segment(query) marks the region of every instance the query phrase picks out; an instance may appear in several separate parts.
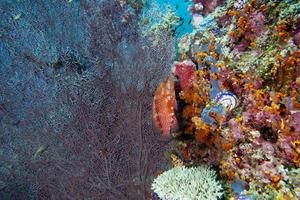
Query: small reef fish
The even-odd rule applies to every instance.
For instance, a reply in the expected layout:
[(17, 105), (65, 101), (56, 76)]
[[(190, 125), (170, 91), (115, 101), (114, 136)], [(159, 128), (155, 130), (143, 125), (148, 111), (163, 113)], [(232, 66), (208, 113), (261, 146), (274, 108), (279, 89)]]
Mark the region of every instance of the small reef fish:
[(150, 21), (149, 18), (145, 18), (143, 21), (143, 25), (148, 25)]
[(49, 145), (46, 146), (42, 145), (44, 146), (40, 146), (35, 153), (32, 158), (34, 160), (35, 160), (40, 156), (48, 149)]
[(174, 83), (174, 77), (173, 75), (169, 75), (159, 86), (156, 91), (155, 94), (153, 102), (153, 119), (156, 127), (162, 130), (164, 138), (165, 137), (169, 137), (171, 132), (172, 131), (177, 129), (178, 127), (178, 123), (175, 114), (176, 101)]
[(180, 167), (184, 166), (184, 164), (182, 160), (178, 158), (179, 157), (174, 154), (171, 154), (170, 156), (172, 161), (173, 167)]

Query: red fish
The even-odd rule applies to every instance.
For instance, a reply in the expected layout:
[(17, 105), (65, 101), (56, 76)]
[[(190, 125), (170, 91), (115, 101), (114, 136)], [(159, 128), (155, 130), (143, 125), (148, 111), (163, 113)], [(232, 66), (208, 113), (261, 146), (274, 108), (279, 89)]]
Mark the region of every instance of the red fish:
[(184, 90), (189, 89), (192, 85), (192, 80), (193, 74), (196, 68), (195, 64), (191, 61), (182, 61), (184, 62), (179, 62), (175, 63), (174, 67), (173, 68), (173, 73), (177, 76), (178, 76), (179, 81), (181, 89)]
[(163, 136), (167, 137), (170, 136), (170, 132), (173, 130), (177, 129), (178, 125), (178, 123), (174, 112), (175, 110), (176, 105), (176, 101), (174, 85), (174, 75), (170, 75), (160, 84), (155, 93), (153, 104), (153, 119), (156, 127), (162, 130), (163, 134)]

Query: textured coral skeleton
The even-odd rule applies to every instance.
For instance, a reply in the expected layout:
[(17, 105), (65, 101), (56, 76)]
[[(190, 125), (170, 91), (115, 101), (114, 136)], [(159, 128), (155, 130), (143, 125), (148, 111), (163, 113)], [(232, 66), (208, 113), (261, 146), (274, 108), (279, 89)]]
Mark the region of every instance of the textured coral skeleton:
[(204, 199), (211, 200), (215, 200), (223, 196), (224, 192), (221, 183), (216, 179), (216, 175), (215, 171), (211, 169), (204, 166), (193, 167), (189, 168), (183, 166), (179, 166), (169, 170), (160, 175), (156, 178), (152, 184), (152, 189), (159, 195), (162, 200), (172, 200), (181, 199), (185, 200), (191, 199), (200, 200)]

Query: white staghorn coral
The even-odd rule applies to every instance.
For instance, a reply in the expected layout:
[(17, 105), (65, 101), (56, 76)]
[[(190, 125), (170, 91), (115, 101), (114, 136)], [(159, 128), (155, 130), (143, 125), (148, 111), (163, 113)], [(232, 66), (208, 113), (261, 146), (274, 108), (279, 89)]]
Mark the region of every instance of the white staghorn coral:
[(224, 194), (223, 189), (220, 182), (216, 178), (216, 173), (212, 170), (205, 166), (193, 167), (189, 168), (182, 166), (184, 167), (176, 167), (170, 170), (166, 171), (160, 175), (153, 181), (152, 186), (153, 191), (163, 200), (216, 200), (220, 198)]

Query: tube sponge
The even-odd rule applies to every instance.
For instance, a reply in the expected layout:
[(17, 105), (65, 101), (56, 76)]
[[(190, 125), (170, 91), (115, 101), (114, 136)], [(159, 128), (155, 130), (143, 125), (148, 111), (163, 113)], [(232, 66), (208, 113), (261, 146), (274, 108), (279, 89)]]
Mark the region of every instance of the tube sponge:
[(193, 167), (188, 168), (184, 166), (181, 167), (176, 167), (165, 172), (160, 175), (153, 181), (152, 186), (152, 190), (163, 200), (216, 200), (222, 197), (224, 193), (221, 183), (216, 179), (216, 172), (205, 166)]

